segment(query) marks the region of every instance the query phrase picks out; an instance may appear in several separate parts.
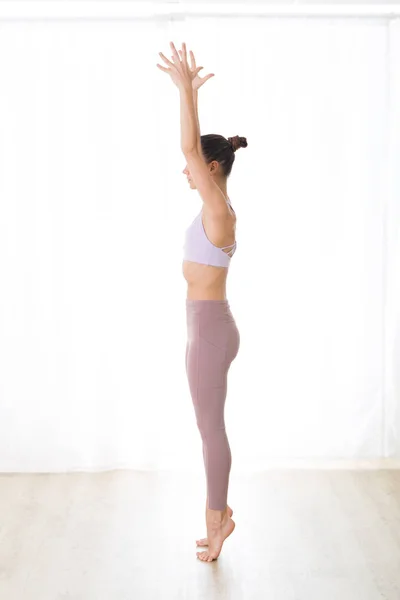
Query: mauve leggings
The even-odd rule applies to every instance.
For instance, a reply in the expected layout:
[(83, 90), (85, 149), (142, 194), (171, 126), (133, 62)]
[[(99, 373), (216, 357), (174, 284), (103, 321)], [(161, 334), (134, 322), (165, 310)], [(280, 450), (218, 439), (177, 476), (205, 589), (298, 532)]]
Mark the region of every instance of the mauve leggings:
[(225, 429), (224, 409), (227, 392), (227, 378), (229, 367), (238, 353), (240, 342), (240, 335), (227, 300), (194, 300), (186, 299), (187, 328), (186, 363), (186, 370), (198, 428), (203, 442), (203, 456), (207, 483), (208, 505), (210, 509), (222, 511), (226, 508), (231, 460), (231, 452)]

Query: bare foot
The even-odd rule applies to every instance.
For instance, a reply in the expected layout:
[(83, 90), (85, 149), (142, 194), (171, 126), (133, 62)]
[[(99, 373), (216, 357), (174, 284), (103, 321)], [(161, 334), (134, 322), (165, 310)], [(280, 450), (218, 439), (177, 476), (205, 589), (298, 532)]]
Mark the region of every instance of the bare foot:
[(222, 549), (223, 542), (233, 531), (235, 527), (235, 522), (227, 515), (219, 525), (213, 524), (207, 525), (208, 541), (208, 550), (196, 553), (197, 558), (205, 562), (210, 562), (217, 559)]
[[(198, 540), (196, 540), (196, 545), (202, 547), (208, 546), (209, 545), (208, 538), (206, 537)], [(227, 513), (229, 517), (232, 517), (233, 513), (233, 510), (227, 504)]]

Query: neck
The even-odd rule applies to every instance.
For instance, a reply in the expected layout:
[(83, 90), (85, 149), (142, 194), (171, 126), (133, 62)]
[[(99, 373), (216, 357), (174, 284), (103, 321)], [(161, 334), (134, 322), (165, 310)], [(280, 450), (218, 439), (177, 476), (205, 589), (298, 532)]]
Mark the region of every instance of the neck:
[(218, 182), (216, 182), (221, 191), (228, 202), (228, 200), (227, 187), (226, 182), (222, 183)]

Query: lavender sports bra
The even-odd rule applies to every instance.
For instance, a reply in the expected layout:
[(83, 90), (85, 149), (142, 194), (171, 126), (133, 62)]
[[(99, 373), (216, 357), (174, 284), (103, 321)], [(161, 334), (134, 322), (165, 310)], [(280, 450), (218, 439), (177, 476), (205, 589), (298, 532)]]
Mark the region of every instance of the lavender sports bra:
[[(222, 267), (229, 267), (231, 258), (236, 250), (236, 241), (232, 245), (220, 248), (211, 243), (206, 234), (204, 228), (202, 221), (202, 211), (200, 211), (186, 231), (184, 249), (184, 258), (182, 259), (198, 263)], [(222, 250), (230, 248), (229, 254)]]

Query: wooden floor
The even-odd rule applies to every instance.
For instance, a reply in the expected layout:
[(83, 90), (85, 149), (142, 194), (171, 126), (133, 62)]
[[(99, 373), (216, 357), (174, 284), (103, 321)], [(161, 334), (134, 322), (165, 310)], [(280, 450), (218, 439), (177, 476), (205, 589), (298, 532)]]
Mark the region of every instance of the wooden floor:
[(206, 564), (197, 559), (195, 539), (205, 535), (204, 507), (204, 480), (201, 476), (172, 474), (151, 474), (129, 471), (51, 475), (0, 475), (0, 599), (5, 600), (210, 600), (400, 600), (400, 471), (351, 471), (269, 470), (265, 474), (231, 477), (228, 503), (233, 507), (236, 530), (227, 540), (218, 561)]

